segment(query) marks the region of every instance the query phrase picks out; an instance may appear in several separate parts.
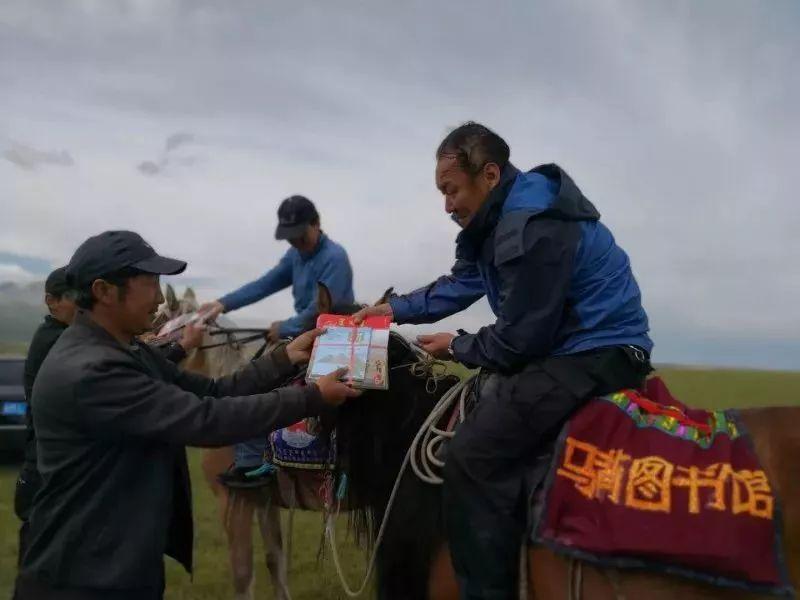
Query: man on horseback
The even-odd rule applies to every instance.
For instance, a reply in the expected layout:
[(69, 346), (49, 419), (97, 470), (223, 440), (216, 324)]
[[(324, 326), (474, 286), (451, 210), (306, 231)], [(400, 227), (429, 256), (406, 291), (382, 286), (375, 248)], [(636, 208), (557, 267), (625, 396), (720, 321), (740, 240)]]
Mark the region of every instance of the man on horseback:
[[(278, 225), (275, 232), (276, 239), (289, 241), (290, 247), (276, 266), (262, 276), (215, 301), (203, 304), (200, 308), (210, 321), (221, 313), (232, 311), (259, 301), (291, 285), (294, 301), (295, 315), (282, 321), (274, 321), (270, 327), (269, 337), (272, 342), (295, 336), (313, 327), (318, 312), (316, 303), (318, 282), (324, 284), (330, 293), (333, 304), (353, 304), (352, 269), (345, 249), (329, 238), (321, 229), (319, 213), (312, 202), (304, 196), (294, 195), (284, 200), (278, 208)], [(262, 466), (265, 442), (263, 437), (236, 445), (234, 467), (220, 476), (227, 482), (240, 485), (259, 482), (245, 475)]]
[(278, 225), (274, 236), (279, 240), (287, 240), (291, 247), (284, 255), (277, 265), (260, 277), (215, 301), (203, 304), (199, 309), (212, 319), (224, 312), (228, 312), (250, 305), (284, 289), (291, 285), (296, 314), (282, 321), (275, 321), (270, 328), (270, 337), (273, 341), (296, 336), (309, 328), (309, 322), (317, 317), (316, 296), (318, 283), (322, 283), (329, 289), (334, 304), (351, 304), (355, 301), (352, 285), (352, 269), (345, 249), (331, 239), (321, 230), (320, 217), (313, 203), (307, 197), (296, 195), (283, 200), (278, 210)]
[(465, 309), (485, 295), (497, 319), (475, 333), (421, 335), (418, 344), (435, 357), (447, 358), (488, 371), (477, 408), (467, 417), (448, 447), (444, 471), (446, 524), (452, 558), (463, 598), (515, 598), (519, 549), (525, 525), (527, 502), (524, 473), (535, 458), (548, 450), (566, 419), (590, 397), (641, 384), (650, 370), (648, 322), (627, 256), (600, 220), (600, 215), (565, 172), (551, 163), (522, 173), (509, 162), (510, 148), (500, 136), (480, 124), (467, 122), (445, 137), (437, 150), (436, 184), (445, 198), (445, 210), (463, 228), (456, 240), (456, 262), (451, 273), (410, 294), (390, 297), (389, 302), (357, 312), (357, 321), (368, 315), (391, 315), (396, 323), (431, 323)]

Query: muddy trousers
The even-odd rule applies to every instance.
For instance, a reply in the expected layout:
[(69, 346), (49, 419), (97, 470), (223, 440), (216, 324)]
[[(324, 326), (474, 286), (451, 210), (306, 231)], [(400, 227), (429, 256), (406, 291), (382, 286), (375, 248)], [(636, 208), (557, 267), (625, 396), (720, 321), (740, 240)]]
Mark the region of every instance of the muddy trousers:
[(512, 375), (490, 374), (481, 386), (479, 403), (459, 427), (447, 450), (444, 471), (444, 506), (446, 530), (462, 600), (517, 600), (519, 553), (526, 527), (528, 494), (525, 474), (537, 457), (550, 449), (567, 418), (589, 398), (625, 388), (640, 388), (650, 368), (649, 359), (643, 351), (630, 347), (610, 347), (572, 355), (548, 358), (531, 364), (520, 372)]

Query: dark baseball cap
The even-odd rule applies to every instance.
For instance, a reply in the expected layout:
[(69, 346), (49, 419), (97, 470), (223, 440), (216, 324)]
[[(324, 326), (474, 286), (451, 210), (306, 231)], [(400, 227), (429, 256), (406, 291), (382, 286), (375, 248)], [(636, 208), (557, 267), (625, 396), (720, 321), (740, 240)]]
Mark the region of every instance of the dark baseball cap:
[(314, 205), (308, 198), (298, 195), (294, 195), (284, 200), (278, 208), (278, 218), (279, 222), (275, 234), (276, 239), (281, 240), (287, 240), (297, 238), (303, 235), (308, 225), (319, 220), (319, 215)]
[(78, 247), (66, 268), (69, 285), (78, 287), (90, 284), (96, 279), (128, 267), (134, 268), (147, 273), (171, 275), (183, 272), (186, 267), (186, 262), (160, 256), (139, 234), (129, 231), (107, 231), (89, 238)]
[(71, 290), (67, 280), (66, 266), (63, 266), (56, 269), (48, 275), (45, 281), (45, 292), (59, 298)]

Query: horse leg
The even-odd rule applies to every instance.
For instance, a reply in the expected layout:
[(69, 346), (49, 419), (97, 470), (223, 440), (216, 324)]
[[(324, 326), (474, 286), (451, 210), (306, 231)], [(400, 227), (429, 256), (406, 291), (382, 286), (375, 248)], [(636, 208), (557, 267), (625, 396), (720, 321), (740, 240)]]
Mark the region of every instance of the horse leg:
[(205, 449), (202, 454), (201, 467), (205, 480), (217, 499), (220, 518), (224, 527), (228, 502), (228, 489), (218, 481), (217, 476), (228, 468), (233, 463), (234, 459), (233, 447), (221, 447), (223, 448)]
[(276, 600), (289, 600), (287, 557), (284, 551), (281, 527), (280, 510), (276, 501), (270, 499), (266, 505), (260, 505), (256, 512), (260, 531), (264, 546), (266, 557), (266, 563), (271, 579)]
[(252, 531), (253, 515), (255, 504), (245, 493), (231, 491), (228, 495), (229, 500), (226, 512), (225, 527), (228, 539), (229, 555), (234, 587), (234, 600), (253, 600), (253, 546)]

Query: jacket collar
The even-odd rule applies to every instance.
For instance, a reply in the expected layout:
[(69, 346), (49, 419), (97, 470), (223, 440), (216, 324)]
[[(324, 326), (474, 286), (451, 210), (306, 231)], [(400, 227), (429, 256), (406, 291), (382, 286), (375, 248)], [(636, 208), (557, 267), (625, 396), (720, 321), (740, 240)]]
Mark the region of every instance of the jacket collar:
[(45, 323), (49, 326), (64, 329), (68, 328), (68, 324), (61, 321), (53, 316), (49, 314), (44, 317)]
[(78, 309), (74, 317), (73, 325), (82, 329), (98, 341), (113, 345), (122, 349), (126, 349), (124, 345), (119, 342), (115, 337), (93, 319), (89, 311), (84, 309)]
[(467, 226), (458, 235), (456, 239), (457, 250), (456, 257), (473, 260), (480, 248), (481, 243), (494, 229), (499, 219), (503, 205), (520, 171), (509, 162), (503, 170), (498, 184), (490, 193), (488, 197)]

